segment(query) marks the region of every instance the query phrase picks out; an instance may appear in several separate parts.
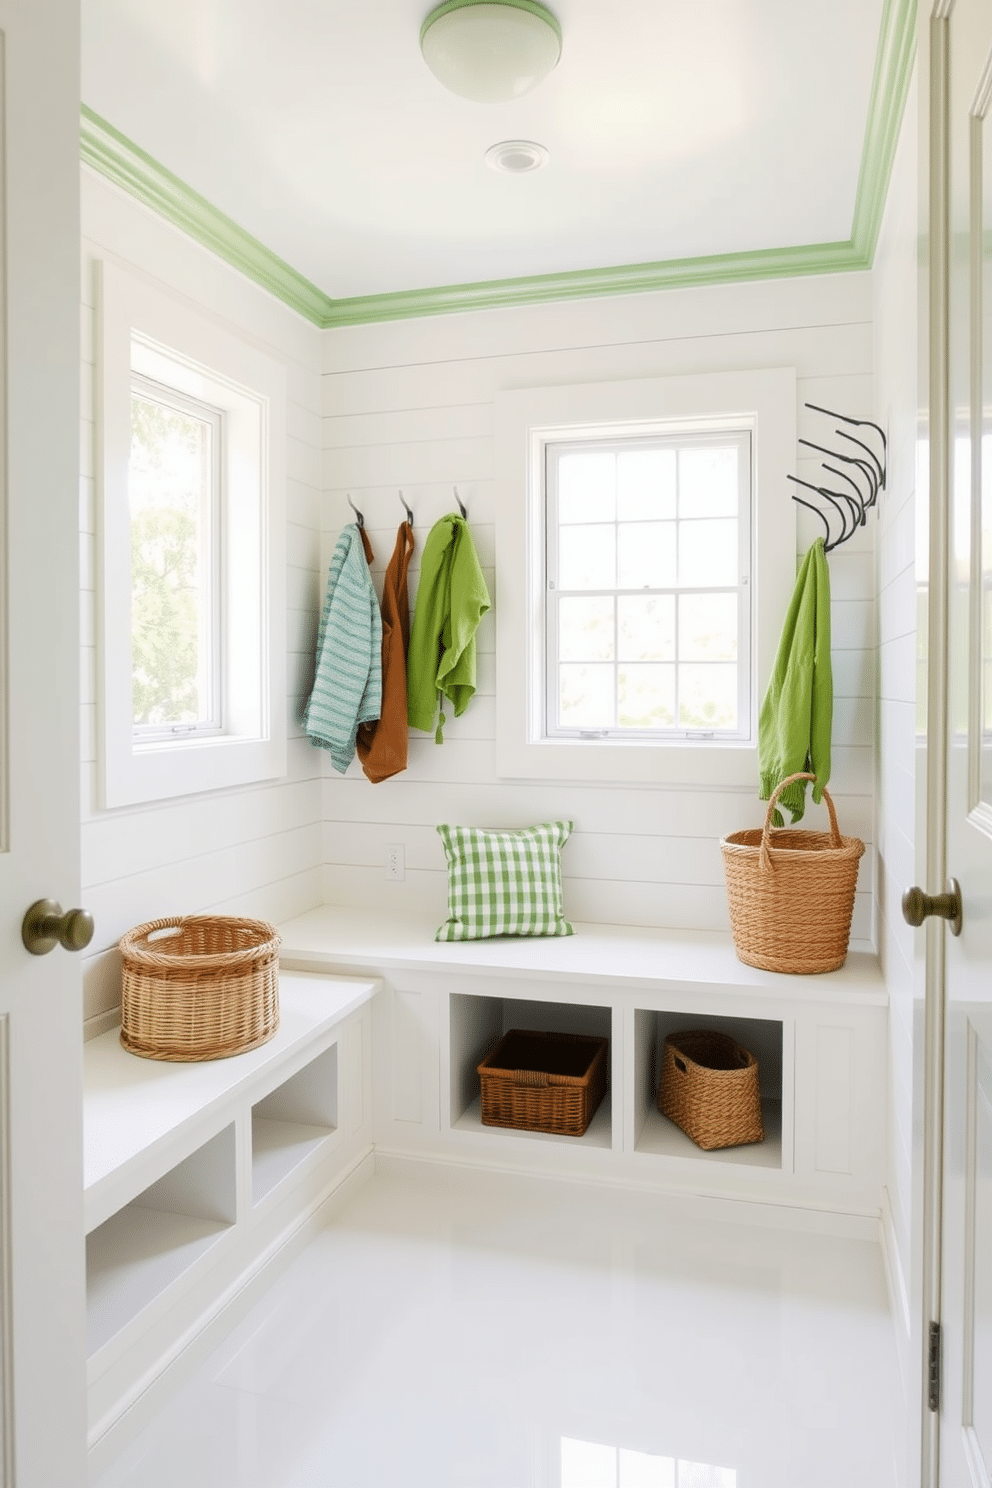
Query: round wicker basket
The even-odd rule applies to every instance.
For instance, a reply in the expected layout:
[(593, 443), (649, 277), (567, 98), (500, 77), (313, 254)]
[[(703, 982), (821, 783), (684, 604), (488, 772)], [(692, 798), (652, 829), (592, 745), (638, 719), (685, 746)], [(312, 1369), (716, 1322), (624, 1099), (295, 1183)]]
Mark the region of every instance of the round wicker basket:
[(134, 928), (119, 941), (123, 964), (121, 1044), (130, 1052), (148, 1058), (180, 1063), (230, 1057), (263, 1044), (275, 1034), (279, 1023), (278, 972), (279, 936), (274, 926), (261, 920), (203, 915), (160, 919)]
[(812, 774), (800, 773), (785, 778), (771, 795), (763, 828), (734, 832), (721, 840), (732, 932), (738, 958), (747, 965), (782, 973), (817, 974), (839, 968), (846, 959), (860, 859), (865, 850), (862, 840), (840, 835), (833, 801), (824, 787), (823, 795), (830, 817), (830, 833), (783, 828), (772, 829), (772, 817), (779, 794), (794, 780), (815, 780)]

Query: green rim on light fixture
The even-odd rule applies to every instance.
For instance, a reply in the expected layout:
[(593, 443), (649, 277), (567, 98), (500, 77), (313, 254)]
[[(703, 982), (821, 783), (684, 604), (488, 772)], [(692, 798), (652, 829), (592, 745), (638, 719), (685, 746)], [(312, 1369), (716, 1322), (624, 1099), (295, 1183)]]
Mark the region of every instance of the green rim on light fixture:
[(562, 31), (556, 17), (538, 0), (444, 0), (427, 17), (421, 28), (420, 47), (425, 62), (440, 84), (458, 96), (480, 103), (504, 103), (522, 96), (541, 83), (558, 66), (562, 53)]
[(560, 47), (562, 43), (562, 30), (557, 17), (545, 6), (537, 0), (444, 0), (427, 15), (420, 30), (420, 40), (422, 44), (425, 35), (434, 23), (444, 15), (457, 10), (482, 4), (494, 4), (528, 12), (545, 22), (555, 33)]

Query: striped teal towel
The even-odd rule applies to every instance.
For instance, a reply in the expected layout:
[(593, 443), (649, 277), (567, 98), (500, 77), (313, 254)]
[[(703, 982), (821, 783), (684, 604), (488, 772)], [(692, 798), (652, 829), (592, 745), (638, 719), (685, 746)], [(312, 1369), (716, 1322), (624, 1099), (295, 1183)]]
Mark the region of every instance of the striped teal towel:
[(378, 720), (381, 708), (381, 614), (368, 567), (374, 555), (365, 532), (353, 523), (343, 530), (329, 565), (326, 593), (318, 635), (314, 686), (304, 711), (304, 730), (313, 743), (329, 750), (334, 768), (343, 774), (354, 756), (358, 724)]

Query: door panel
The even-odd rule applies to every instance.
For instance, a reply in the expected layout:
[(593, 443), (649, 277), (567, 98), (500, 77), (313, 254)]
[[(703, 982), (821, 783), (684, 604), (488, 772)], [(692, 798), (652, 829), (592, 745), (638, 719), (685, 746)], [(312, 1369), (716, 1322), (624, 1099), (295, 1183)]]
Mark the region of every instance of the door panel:
[(66, 908), (79, 903), (78, 529), (79, 449), (79, 33), (78, 0), (0, 0), (0, 98), (3, 132), (0, 171), (0, 530), (6, 531), (6, 550), (0, 557), (0, 608), (6, 633), (0, 640), (0, 795), (7, 806), (0, 851), (0, 1152), (7, 1132), (6, 1171), (0, 1159), (0, 1337), (6, 1339), (5, 1488), (80, 1488), (85, 1479), (84, 1269), (81, 1143), (81, 998), (78, 960), (62, 951), (34, 957), (21, 944), (21, 918), (34, 899), (56, 896)]
[(992, 9), (987, 0), (955, 0), (946, 10), (949, 191), (944, 240), (950, 272), (947, 322), (934, 330), (946, 338), (948, 379), (946, 499), (948, 503), (947, 584), (947, 872), (961, 883), (964, 928), (957, 939), (940, 929), (944, 945), (944, 1130), (940, 1300), (944, 1366), (939, 1428), (941, 1488), (969, 1488), (988, 1483), (992, 1457), (992, 1061), (992, 457), (992, 260)]
[(975, 1029), (970, 1028), (968, 1046), (968, 1122), (966, 1171), (967, 1175), (965, 1306), (965, 1327), (964, 1420), (970, 1423), (968, 1444), (973, 1461), (978, 1463), (988, 1480), (992, 1466), (992, 1269), (987, 1262), (992, 1253), (992, 1065)]

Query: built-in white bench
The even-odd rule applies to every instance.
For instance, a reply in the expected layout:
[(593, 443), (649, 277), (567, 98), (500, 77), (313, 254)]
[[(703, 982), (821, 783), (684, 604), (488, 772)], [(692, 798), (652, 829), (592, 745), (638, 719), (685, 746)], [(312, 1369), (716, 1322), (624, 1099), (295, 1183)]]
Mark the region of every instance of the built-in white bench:
[[(825, 1216), (857, 1216), (877, 1227), (883, 1189), (887, 995), (875, 957), (855, 950), (837, 972), (814, 976), (775, 975), (741, 964), (728, 934), (577, 925), (573, 937), (436, 943), (436, 921), (330, 907), (317, 909), (282, 926), (284, 964), (381, 976), (387, 985), (374, 1010), (375, 1094), (374, 1128), (376, 1149), (484, 1166), (513, 1166), (786, 1206)], [(513, 1026), (607, 1035), (611, 1045), (610, 1092), (584, 1137), (552, 1137), (481, 1126), (477, 1063), (501, 1034)], [(768, 1138), (760, 1145), (704, 1153), (657, 1112), (656, 1095), (664, 1036), (675, 1029), (710, 1026), (726, 1031), (759, 1057)]]
[(280, 976), (280, 1027), (269, 1043), (234, 1057), (210, 1062), (174, 1063), (143, 1059), (124, 1051), (116, 1028), (84, 1044), (84, 1210), (86, 1231), (90, 1442), (95, 1443), (158, 1374), (295, 1238), (300, 1243), (313, 1231), (317, 1213), (372, 1148), (370, 1001), (380, 985), (375, 979), (289, 973)]
[[(159, 1063), (126, 1054), (115, 1029), (86, 1043), (84, 1124), (89, 1326), (90, 1438), (95, 1444), (136, 1400), (121, 1430), (138, 1429), (157, 1397), (146, 1389), (167, 1369), (174, 1383), (196, 1359), (221, 1313), (228, 1327), (279, 1263), (315, 1232), (333, 1199), (371, 1169), (371, 1154), (405, 1162), (451, 1162), (691, 1193), (737, 1204), (756, 1202), (761, 1218), (877, 1236), (883, 1183), (887, 997), (875, 958), (856, 950), (840, 971), (815, 977), (775, 976), (742, 965), (727, 934), (577, 925), (574, 937), (437, 944), (434, 920), (324, 907), (282, 925), (281, 1028), (270, 1043), (233, 1059), (195, 1064)], [(610, 1038), (610, 1091), (582, 1138), (494, 1129), (480, 1123), (477, 1062), (511, 1026), (591, 1033)], [(760, 1144), (704, 1154), (656, 1110), (658, 1071), (666, 1032), (700, 1026), (724, 1029), (759, 1056), (767, 1138)]]

